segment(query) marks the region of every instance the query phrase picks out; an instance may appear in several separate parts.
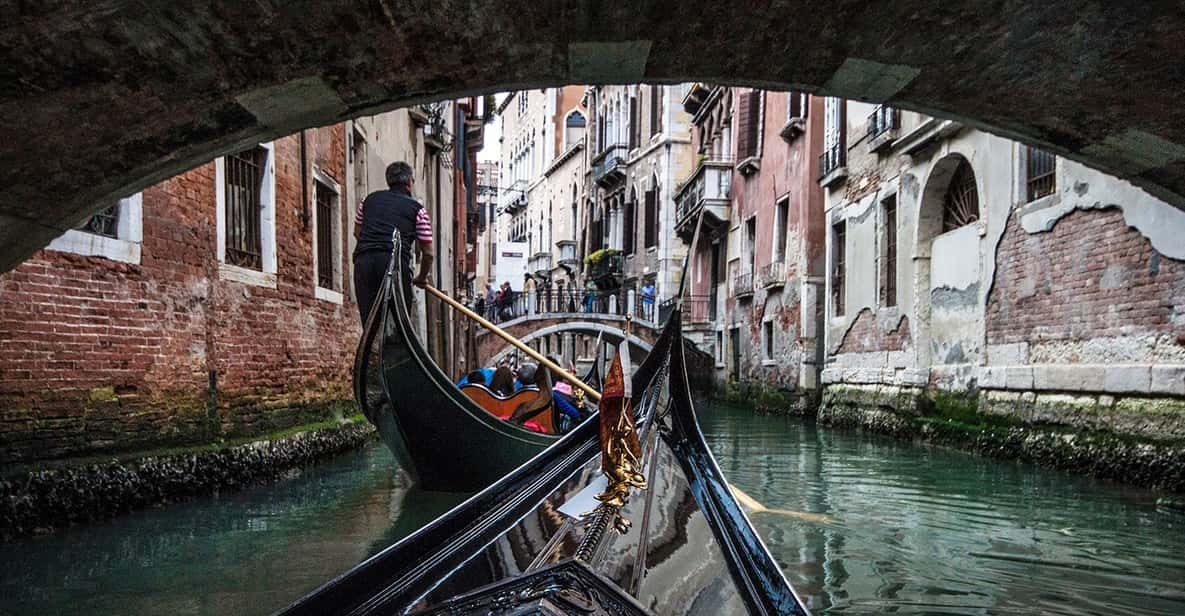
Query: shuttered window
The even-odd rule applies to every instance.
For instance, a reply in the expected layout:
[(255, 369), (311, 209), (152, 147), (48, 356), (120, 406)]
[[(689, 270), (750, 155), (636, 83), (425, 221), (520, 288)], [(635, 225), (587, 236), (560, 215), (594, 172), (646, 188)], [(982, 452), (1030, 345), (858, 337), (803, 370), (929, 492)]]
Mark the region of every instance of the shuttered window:
[(840, 316), (844, 314), (845, 308), (844, 302), (845, 294), (846, 261), (846, 223), (842, 221), (833, 225), (833, 250), (832, 289), (832, 298), (835, 316)]
[(661, 114), (662, 92), (661, 86), (650, 86), (650, 136), (658, 135), (662, 131), (661, 122)]
[(657, 246), (658, 242), (658, 218), (657, 213), (658, 199), (656, 189), (651, 189), (644, 192), (645, 221), (645, 246), (648, 248)]
[(628, 137), (628, 148), (632, 150), (638, 147), (639, 143), (640, 128), (638, 120), (638, 101), (637, 97), (630, 96), (629, 100)]
[(738, 99), (737, 116), (738, 136), (738, 157), (741, 159), (759, 156), (759, 143), (761, 92), (757, 91), (741, 92)]

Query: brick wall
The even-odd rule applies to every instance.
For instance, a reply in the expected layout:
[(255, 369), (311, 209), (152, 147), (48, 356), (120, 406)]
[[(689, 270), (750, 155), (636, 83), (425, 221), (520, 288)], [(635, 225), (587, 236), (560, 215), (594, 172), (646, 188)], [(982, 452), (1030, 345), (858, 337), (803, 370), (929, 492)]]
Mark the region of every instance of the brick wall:
[[(213, 162), (144, 190), (142, 255), (139, 265), (45, 250), (0, 278), (0, 463), (123, 451), (257, 434), (323, 418), (331, 404), (350, 399), (349, 370), (359, 328), (346, 267), (339, 288), (346, 290), (343, 305), (314, 297), (312, 204), (302, 205), (299, 137), (293, 136), (275, 141), (277, 282), (275, 289), (219, 279), (216, 251), (215, 173)], [(339, 126), (307, 131), (307, 161), (345, 189), (344, 129)], [(349, 264), (342, 232), (341, 263)], [(342, 192), (341, 204), (356, 201)], [(341, 229), (348, 229), (344, 211)]]
[[(1140, 233), (1128, 227), (1119, 208), (1101, 210), (1075, 211), (1060, 219), (1049, 233), (1026, 234), (1015, 215), (1011, 216), (998, 252), (995, 282), (986, 307), (988, 344), (1023, 342), (1035, 344), (1056, 341), (1082, 341), (1097, 338), (1151, 334), (1171, 344), (1185, 345), (1185, 263), (1160, 256)], [(1067, 364), (1076, 360), (1071, 356), (1062, 358)]]
[(902, 351), (910, 340), (910, 325), (908, 317), (901, 317), (891, 330), (883, 332), (877, 322), (876, 317), (871, 309), (863, 308), (845, 334), (838, 349), (837, 354), (849, 353), (883, 351)]

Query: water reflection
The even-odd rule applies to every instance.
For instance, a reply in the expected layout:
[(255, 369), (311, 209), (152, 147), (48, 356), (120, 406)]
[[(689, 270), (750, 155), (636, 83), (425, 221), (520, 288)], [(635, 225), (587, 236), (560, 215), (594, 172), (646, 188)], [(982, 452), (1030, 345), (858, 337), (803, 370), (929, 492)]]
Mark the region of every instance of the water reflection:
[(285, 605), (405, 535), (461, 500), (464, 495), (426, 493), (409, 488), (395, 470), (393, 458), (385, 447), (375, 445), (300, 472), (284, 480), (230, 495), (141, 512), (112, 521), (0, 546), (0, 614), (69, 614), (267, 614)]
[(719, 407), (700, 412), (712, 448), (729, 480), (771, 509), (799, 510), (832, 516), (834, 523), (814, 523), (778, 513), (754, 513), (753, 520), (795, 586), (815, 613), (1010, 614), (1026, 613), (1081, 614), (1086, 613), (1185, 614), (1185, 518), (1156, 508), (1154, 492), (1079, 478), (1026, 465), (994, 461), (954, 451), (853, 434), (822, 431), (795, 422)]

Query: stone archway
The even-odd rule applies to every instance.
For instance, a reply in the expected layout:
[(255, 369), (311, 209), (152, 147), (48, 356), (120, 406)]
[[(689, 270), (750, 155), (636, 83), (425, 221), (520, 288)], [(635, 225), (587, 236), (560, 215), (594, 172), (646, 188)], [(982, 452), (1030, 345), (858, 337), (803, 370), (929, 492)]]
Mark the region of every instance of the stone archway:
[[(916, 314), (915, 335), (919, 364), (926, 366), (977, 363), (982, 353), (981, 326), (983, 309), (980, 290), (983, 225), (978, 221), (984, 205), (978, 199), (984, 194), (979, 173), (963, 154), (955, 152), (940, 158), (931, 167), (920, 196), (914, 248)], [(960, 205), (974, 209), (974, 222), (960, 210)]]
[(1167, 68), (1185, 65), (1185, 46), (1169, 33), (1185, 30), (1185, 15), (1160, 12), (1155, 4), (1016, 1), (1007, 7), (964, 0), (852, 4), (822, 9), (808, 0), (786, 0), (767, 10), (744, 12), (721, 0), (653, 0), (637, 4), (609, 5), (572, 0), (401, 5), (384, 0), (360, 3), (314, 0), (293, 6), (269, 2), (176, 2), (146, 10), (140, 1), (112, 0), (102, 3), (26, 3), (10, 9), (0, 33), (5, 55), (0, 78), (0, 115), (11, 120), (0, 131), (0, 167), (5, 189), (0, 197), (0, 268), (5, 270), (108, 202), (232, 151), (302, 129), (459, 94), (578, 83), (671, 82), (696, 79), (788, 89), (881, 102), (968, 123), (1128, 179), (1162, 199), (1185, 208), (1185, 108), (1179, 104), (1180, 83), (1165, 77)]

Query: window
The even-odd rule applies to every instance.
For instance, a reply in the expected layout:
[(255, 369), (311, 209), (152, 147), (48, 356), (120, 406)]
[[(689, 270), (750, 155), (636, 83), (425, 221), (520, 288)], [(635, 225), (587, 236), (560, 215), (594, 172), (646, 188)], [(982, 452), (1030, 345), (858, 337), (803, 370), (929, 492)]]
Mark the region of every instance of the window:
[(748, 265), (747, 273), (752, 274), (755, 272), (756, 249), (756, 216), (749, 218), (746, 222), (746, 241), (745, 245), (746, 255), (746, 261)]
[(339, 194), (336, 183), (314, 169), (315, 229), (315, 251), (317, 282), (317, 297), (332, 301), (340, 301), (340, 296), (325, 291), (338, 292), (341, 287), (341, 214)]
[(943, 211), (943, 233), (971, 224), (979, 219), (979, 210), (976, 183), (974, 173), (966, 159), (962, 159), (957, 167), (951, 180), (944, 198)]
[(658, 242), (658, 213), (657, 209), (658, 205), (657, 178), (654, 181), (654, 187), (644, 193), (644, 204), (645, 212), (644, 216), (645, 230), (645, 247), (649, 248), (657, 246)]
[(226, 220), (225, 262), (249, 269), (262, 270), (262, 223), (261, 219), (262, 185), (267, 155), (262, 148), (256, 147), (226, 157), (224, 181)]
[(883, 210), (881, 275), (882, 285), (882, 305), (886, 307), (892, 307), (897, 305), (897, 216), (896, 194), (883, 201)]
[(780, 263), (785, 262), (786, 252), (786, 246), (788, 239), (789, 198), (777, 202), (775, 216), (775, 228), (774, 245), (773, 262)]
[(217, 257), (223, 263), (219, 273), (225, 278), (244, 283), (275, 287), (276, 258), (274, 221), (275, 195), (274, 147), (272, 143), (266, 143), (216, 160)]
[(1042, 150), (1026, 146), (1026, 173), (1027, 201), (1032, 201), (1051, 194), (1055, 192), (1056, 185), (1055, 180), (1056, 158), (1053, 154)]
[(835, 316), (840, 316), (844, 314), (845, 283), (846, 271), (846, 223), (842, 221), (833, 225), (833, 263), (831, 279), (832, 293), (832, 298)]
[(631, 190), (630, 196), (625, 205), (624, 236), (623, 239), (623, 252), (627, 255), (631, 255), (635, 253), (636, 219), (636, 192)]
[(573, 110), (567, 117), (565, 121), (565, 147), (570, 147), (582, 138), (586, 125), (586, 121), (584, 116), (579, 110)]
[(628, 103), (628, 121), (629, 125), (628, 130), (628, 149), (633, 150), (639, 146), (641, 130), (640, 129), (638, 113), (638, 98), (634, 96), (630, 96)]
[(808, 94), (804, 93), (792, 92), (788, 94), (788, 115), (787, 120), (803, 119), (807, 118), (808, 112)]
[(725, 359), (724, 354), (724, 332), (719, 330), (715, 332), (715, 342), (714, 346), (715, 354), (715, 360), (718, 365), (723, 364)]
[(764, 359), (769, 361), (774, 359), (774, 351), (775, 343), (774, 339), (775, 333), (774, 323), (771, 319), (763, 322)]
[(137, 193), (129, 197), (120, 200), (88, 218), (77, 226), (52, 241), (47, 248), (51, 250), (89, 256), (97, 256), (116, 261), (135, 264), (139, 264), (141, 257), (142, 225), (142, 193)]
[(661, 117), (662, 89), (660, 85), (650, 86), (650, 136), (658, 135), (662, 131), (661, 122)]
[(845, 166), (845, 141), (844, 100), (836, 98), (826, 98), (824, 104), (824, 128), (823, 153), (821, 157), (820, 174), (824, 177), (841, 167)]
[(738, 158), (742, 159), (759, 156), (761, 117), (761, 91), (753, 90), (740, 93), (738, 109)]

